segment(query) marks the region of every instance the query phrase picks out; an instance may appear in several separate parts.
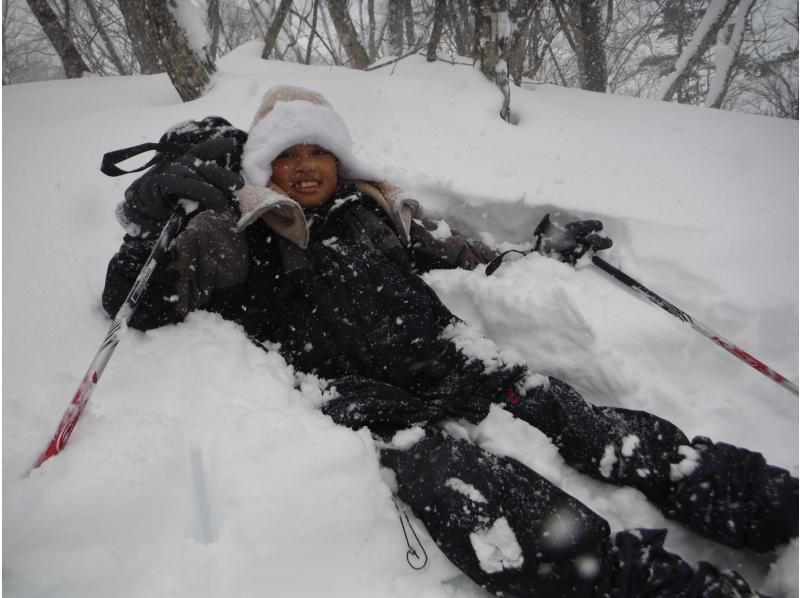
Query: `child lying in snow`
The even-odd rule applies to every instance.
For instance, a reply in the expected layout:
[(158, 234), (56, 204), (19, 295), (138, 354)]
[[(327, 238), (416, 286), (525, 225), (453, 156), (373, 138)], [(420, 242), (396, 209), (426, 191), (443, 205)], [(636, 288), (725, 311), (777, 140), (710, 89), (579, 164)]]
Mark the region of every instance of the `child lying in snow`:
[[(706, 536), (732, 547), (768, 551), (798, 535), (798, 483), (784, 470), (768, 465), (760, 454), (700, 437), (690, 442), (674, 425), (646, 412), (592, 406), (563, 381), (531, 373), (525, 365), (470, 354), (469, 328), (447, 309), (419, 275), (434, 268), (475, 268), (497, 256), (487, 247), (456, 234), (445, 241), (435, 239), (419, 221), (419, 206), (355, 159), (345, 124), (322, 96), (308, 90), (282, 86), (268, 91), (248, 136), (232, 127), (178, 159), (157, 165), (130, 186), (117, 213), (128, 232), (120, 251), (110, 261), (103, 301), (109, 314), (119, 309), (158, 232), (178, 199), (189, 199), (215, 209), (198, 212), (174, 244), (171, 264), (156, 275), (130, 325), (144, 329), (182, 320), (190, 310), (206, 308), (240, 324), (256, 343), (277, 343), (284, 358), (297, 369), (328, 379), (337, 392), (322, 408), (335, 422), (354, 428), (366, 426), (380, 438), (417, 424), (420, 440), (403, 450), (382, 444), (381, 463), (396, 473), (396, 494), (407, 503), (448, 558), (477, 583), (501, 596), (740, 596), (751, 591), (736, 573), (721, 573), (705, 562), (695, 569), (663, 548), (665, 530), (641, 529), (610, 535), (608, 522), (516, 460), (490, 454), (470, 442), (447, 435), (441, 423), (453, 417), (478, 423), (495, 403), (544, 432), (571, 466), (593, 478), (638, 489), (669, 517)], [(552, 226), (537, 229), (540, 250), (572, 263), (585, 251), (606, 248), (611, 242), (596, 233), (599, 222), (570, 226), (568, 235)]]

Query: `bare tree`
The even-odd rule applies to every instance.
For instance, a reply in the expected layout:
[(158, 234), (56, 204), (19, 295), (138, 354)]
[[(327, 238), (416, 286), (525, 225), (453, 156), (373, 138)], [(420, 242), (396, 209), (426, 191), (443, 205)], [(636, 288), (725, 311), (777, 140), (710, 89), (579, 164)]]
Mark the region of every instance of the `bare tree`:
[(367, 10), (368, 16), (368, 48), (367, 48), (370, 61), (374, 61), (377, 57), (378, 53), (378, 45), (376, 39), (376, 29), (375, 6), (374, 0), (368, 0), (368, 6)]
[(67, 28), (59, 21), (57, 16), (46, 0), (27, 0), (28, 5), (55, 49), (62, 63), (67, 78), (79, 78), (91, 71), (76, 47)]
[(414, 19), (414, 13), (411, 0), (402, 0), (401, 4), (403, 10), (406, 38), (406, 48), (414, 48), (417, 43)]
[[(477, 9), (494, 3), (471, 0), (313, 0), (290, 2), (285, 18), (280, 13), (287, 0), (3, 0), (3, 84), (60, 76), (62, 61), (30, 8), (31, 3), (46, 1), (88, 70), (97, 75), (159, 72), (163, 41), (145, 5), (187, 3), (203, 9), (206, 28), (211, 33), (206, 52), (196, 50), (201, 64), (213, 65), (214, 57), (249, 40), (262, 40), (271, 57), (305, 63), (346, 64), (360, 69), (391, 53), (398, 61), (419, 50), (424, 38), (431, 61), (448, 54), (452, 64), (471, 64), (457, 56), (465, 56), (487, 68), (487, 75), (502, 89), (508, 77), (520, 86), (540, 82), (653, 98), (668, 81), (676, 86), (672, 96), (680, 102), (793, 118), (798, 118), (797, 6), (771, 0), (497, 0), (496, 38)], [(736, 6), (714, 31), (708, 25), (710, 17), (729, 3)], [(172, 59), (177, 53), (171, 49), (166, 54)]]
[(442, 31), (444, 23), (444, 17), (446, 5), (446, 0), (436, 0), (432, 33), (430, 39), (427, 50), (426, 56), (427, 62), (432, 62), (436, 60), (437, 56), (437, 51), (441, 38)]
[(565, 38), (575, 56), (578, 72), (580, 88), (594, 91), (606, 92), (607, 80), (607, 70), (605, 50), (605, 33), (606, 25), (602, 18), (600, 8), (601, 0), (551, 0), (557, 18)]
[(349, 14), (346, 0), (327, 0), (328, 9), (339, 39), (350, 61), (352, 68), (363, 70), (368, 66), (370, 62), (368, 54), (360, 42), (359, 38)]
[(582, 88), (591, 91), (605, 92), (607, 87), (607, 70), (605, 48), (604, 23), (600, 11), (601, 0), (579, 0), (577, 7), (579, 15), (579, 26), (577, 30), (580, 34), (576, 36), (578, 62)]
[(293, 22), (292, 14), (283, 22), (282, 30), (287, 39), (287, 43), (278, 53), (279, 60), (286, 60), (286, 56), (290, 50), (293, 52), (296, 62), (302, 63), (304, 56), (300, 46), (299, 40), (303, 27), (303, 18), (299, 19), (296, 25)]
[(4, 85), (23, 82), (63, 77), (63, 68), (52, 45), (24, 0), (3, 0), (2, 9), (2, 30), (3, 40), (2, 44), (3, 80)]
[(273, 51), (279, 35), (290, 9), (292, 4), (292, 0), (282, 0), (274, 14), (265, 39), (265, 44), (261, 58), (268, 59)]
[(207, 56), (203, 56), (191, 46), (185, 32), (168, 6), (168, 2), (172, 4), (176, 0), (145, 0), (145, 19), (151, 26), (158, 46), (160, 60), (182, 100), (186, 102), (196, 99), (201, 96), (210, 80), (210, 76), (216, 69)]
[(400, 56), (403, 52), (403, 11), (405, 7), (405, 3), (395, 1), (388, 3), (387, 23), (388, 35), (386, 42), (386, 54), (393, 56)]
[(514, 5), (510, 7), (509, 16), (511, 27), (509, 45), (509, 72), (516, 85), (520, 87), (524, 66), (525, 56), (532, 20), (540, 0), (518, 0)]
[(310, 64), (314, 39), (316, 35), (316, 27), (319, 4), (319, 0), (313, 0), (312, 17), (305, 58), (305, 64)]
[(503, 96), (500, 115), (503, 120), (510, 121), (510, 89), (507, 62), (508, 36), (510, 25), (508, 19), (508, 0), (475, 0), (474, 5), (476, 25), (476, 36), (475, 40), (480, 69), (483, 74), (499, 88)]
[(153, 34), (152, 24), (148, 21), (145, 0), (118, 0), (119, 7), (124, 19), (134, 54), (139, 64), (141, 73), (146, 75), (159, 73), (164, 71), (159, 60), (158, 43)]
[(222, 23), (219, 0), (208, 0), (207, 13), (207, 29), (210, 31), (211, 37), (208, 53), (210, 59), (213, 63), (216, 59), (219, 46), (219, 40)]
[(734, 66), (739, 54), (748, 17), (756, 0), (742, 0), (737, 9), (735, 21), (722, 29), (718, 34), (717, 44), (714, 50), (715, 58), (715, 71), (711, 86), (705, 101), (705, 105), (712, 108), (720, 108), (730, 86), (734, 72)]
[(331, 29), (329, 26), (327, 17), (328, 11), (323, 10), (319, 12), (324, 32), (324, 38), (328, 40), (326, 47), (334, 64), (339, 65), (343, 65), (345, 61), (342, 56), (341, 51), (341, 45), (336, 35), (332, 34)]
[(475, 24), (474, 13), (471, 9), (470, 4), (470, 0), (447, 0), (447, 7), (445, 20), (450, 41), (455, 53), (462, 56), (471, 56), (475, 49)]
[(97, 7), (94, 0), (83, 0), (86, 6), (90, 15), (92, 23), (103, 42), (106, 54), (119, 74), (123, 75), (130, 74), (118, 53), (107, 29), (102, 19), (100, 12)]
[(658, 92), (659, 100), (670, 101), (682, 83), (700, 61), (715, 39), (720, 30), (728, 20), (738, 4), (740, 0), (712, 0), (692, 38), (676, 62), (673, 70), (663, 83)]

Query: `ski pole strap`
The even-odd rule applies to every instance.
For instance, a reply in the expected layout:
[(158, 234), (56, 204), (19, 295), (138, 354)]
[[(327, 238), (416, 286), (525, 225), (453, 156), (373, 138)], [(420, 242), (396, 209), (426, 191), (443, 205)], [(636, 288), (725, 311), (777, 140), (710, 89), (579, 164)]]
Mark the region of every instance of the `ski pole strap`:
[(716, 344), (794, 394), (799, 395), (798, 385), (771, 368), (739, 347), (724, 338), (703, 324), (695, 320), (688, 314), (596, 255), (592, 257), (592, 263), (654, 304), (660, 307), (675, 317), (690, 324), (692, 328)]
[[(393, 502), (398, 514), (405, 539), (408, 549), (406, 555), (406, 559), (409, 566), (415, 570), (420, 570), (424, 568), (428, 561), (428, 556), (411, 523), (407, 513), (398, 504), (396, 500), (392, 498)], [(416, 543), (420, 550), (419, 553), (412, 544), (406, 529), (406, 524), (410, 530)]]
[[(524, 256), (529, 254), (529, 251), (523, 251), (511, 249), (501, 253), (487, 264), (485, 271), (485, 276), (491, 276), (502, 264), (506, 256), (510, 253), (517, 253)], [(538, 248), (538, 242), (537, 245)]]
[[(107, 152), (103, 157), (100, 168), (101, 172), (109, 176), (114, 177), (141, 171), (165, 160), (183, 154), (187, 147), (187, 144), (179, 144), (159, 142), (148, 142), (141, 144), (118, 150)], [(116, 165), (138, 155), (153, 150), (157, 152), (146, 164), (137, 168), (125, 171)]]

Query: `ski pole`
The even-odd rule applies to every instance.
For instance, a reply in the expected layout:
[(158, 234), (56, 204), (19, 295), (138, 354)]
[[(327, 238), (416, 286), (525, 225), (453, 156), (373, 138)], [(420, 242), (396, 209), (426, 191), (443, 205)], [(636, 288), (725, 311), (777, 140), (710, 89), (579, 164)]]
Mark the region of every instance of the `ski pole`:
[(798, 396), (798, 385), (786, 378), (731, 342), (727, 340), (674, 305), (661, 297), (606, 261), (597, 256), (592, 256), (592, 263), (651, 302), (677, 318), (690, 324), (692, 328), (752, 367), (793, 393)]
[(162, 262), (171, 244), (183, 227), (188, 217), (186, 209), (179, 204), (167, 222), (120, 309), (117, 313), (89, 367), (48, 446), (38, 459), (32, 470), (38, 468), (48, 459), (60, 453), (66, 444), (117, 345), (128, 322), (133, 315), (157, 265)]

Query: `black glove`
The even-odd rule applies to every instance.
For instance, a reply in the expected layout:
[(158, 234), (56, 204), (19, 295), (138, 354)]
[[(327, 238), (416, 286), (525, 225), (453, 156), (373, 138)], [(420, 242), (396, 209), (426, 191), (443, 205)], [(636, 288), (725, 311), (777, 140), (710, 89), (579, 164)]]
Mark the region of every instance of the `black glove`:
[(201, 208), (222, 209), (232, 200), (234, 191), (245, 185), (242, 176), (228, 169), (235, 154), (241, 151), (241, 142), (232, 138), (217, 138), (200, 143), (178, 158), (157, 165), (133, 183), (125, 192), (125, 199), (117, 209), (117, 218), (130, 235), (140, 237), (146, 237), (158, 234), (179, 200), (184, 199), (198, 202)]
[(442, 418), (442, 406), (436, 400), (423, 400), (408, 393), (402, 389), (376, 380), (355, 376), (348, 376), (332, 382), (338, 393), (337, 397), (325, 403), (322, 407), (322, 412), (332, 418), (335, 423), (356, 429), (366, 426), (373, 432), (381, 434)]
[(574, 265), (588, 250), (597, 251), (609, 248), (614, 244), (610, 238), (596, 234), (604, 228), (602, 222), (595, 220), (579, 221), (567, 224), (563, 228), (551, 221), (548, 213), (533, 231), (536, 239), (534, 250), (544, 255), (557, 258), (564, 262)]

